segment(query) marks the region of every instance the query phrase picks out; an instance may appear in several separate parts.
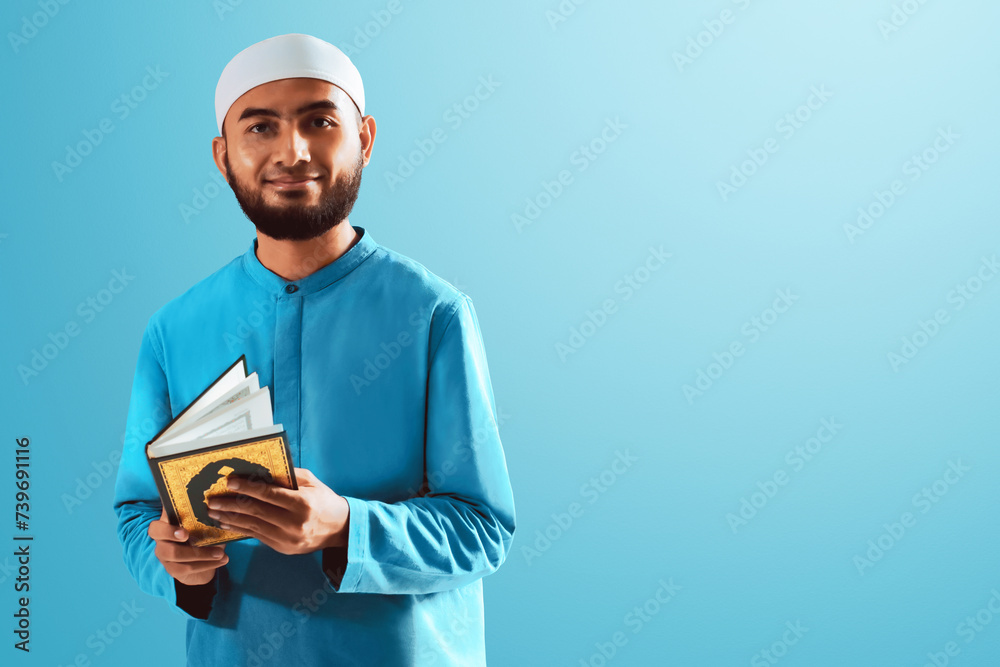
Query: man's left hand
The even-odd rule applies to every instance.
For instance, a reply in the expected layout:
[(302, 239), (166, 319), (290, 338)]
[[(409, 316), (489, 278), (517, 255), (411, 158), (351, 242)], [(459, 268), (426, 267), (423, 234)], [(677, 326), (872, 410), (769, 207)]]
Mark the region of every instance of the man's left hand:
[(220, 522), (221, 527), (245, 533), (281, 553), (288, 554), (303, 554), (334, 546), (346, 546), (349, 523), (349, 506), (347, 500), (333, 491), (314, 476), (312, 472), (303, 468), (294, 468), (299, 489), (294, 490), (233, 475), (228, 478), (226, 486), (240, 495), (211, 498), (208, 502), (210, 516)]

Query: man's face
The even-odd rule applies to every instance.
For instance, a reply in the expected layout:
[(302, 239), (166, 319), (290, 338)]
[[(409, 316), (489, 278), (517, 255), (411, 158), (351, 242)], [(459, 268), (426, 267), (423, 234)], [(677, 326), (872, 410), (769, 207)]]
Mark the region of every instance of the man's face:
[(292, 78), (271, 82), (255, 87), (240, 97), (229, 110), (224, 121), (223, 161), (228, 181), (243, 211), (260, 232), (275, 239), (306, 240), (320, 235), (346, 219), (356, 200), (368, 151), (363, 151), (360, 117), (350, 97), (334, 84), (316, 79)]

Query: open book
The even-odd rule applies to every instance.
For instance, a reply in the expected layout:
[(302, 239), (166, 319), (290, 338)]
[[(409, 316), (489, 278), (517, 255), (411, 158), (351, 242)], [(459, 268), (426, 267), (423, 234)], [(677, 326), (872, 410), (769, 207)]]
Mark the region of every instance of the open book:
[(164, 507), (171, 523), (189, 531), (189, 545), (203, 546), (248, 538), (244, 533), (220, 528), (217, 521), (208, 516), (207, 498), (218, 495), (238, 495), (226, 486), (227, 475), (233, 474), (252, 478), (292, 489), (297, 488), (287, 437), (282, 425), (273, 422), (269, 387), (260, 387), (256, 371), (247, 376), (246, 357), (242, 355), (146, 445), (146, 454)]

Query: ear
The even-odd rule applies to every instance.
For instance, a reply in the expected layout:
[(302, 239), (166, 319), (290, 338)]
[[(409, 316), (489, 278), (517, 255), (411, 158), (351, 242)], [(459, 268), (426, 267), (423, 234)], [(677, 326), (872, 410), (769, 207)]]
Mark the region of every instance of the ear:
[(359, 132), (363, 162), (363, 167), (368, 165), (373, 148), (374, 141), (376, 133), (376, 124), (374, 118), (370, 115), (362, 117)]
[(212, 143), (213, 158), (216, 165), (223, 177), (228, 181), (225, 165), (225, 160), (227, 152), (227, 143), (226, 138), (219, 136), (213, 138)]

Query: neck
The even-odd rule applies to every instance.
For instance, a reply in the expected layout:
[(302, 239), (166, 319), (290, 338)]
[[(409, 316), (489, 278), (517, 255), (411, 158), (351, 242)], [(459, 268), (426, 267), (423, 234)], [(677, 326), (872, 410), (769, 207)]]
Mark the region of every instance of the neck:
[(350, 249), (360, 237), (346, 218), (320, 236), (305, 240), (278, 240), (257, 231), (258, 244), (256, 254), (259, 261), (266, 268), (287, 281), (297, 281), (332, 263)]

